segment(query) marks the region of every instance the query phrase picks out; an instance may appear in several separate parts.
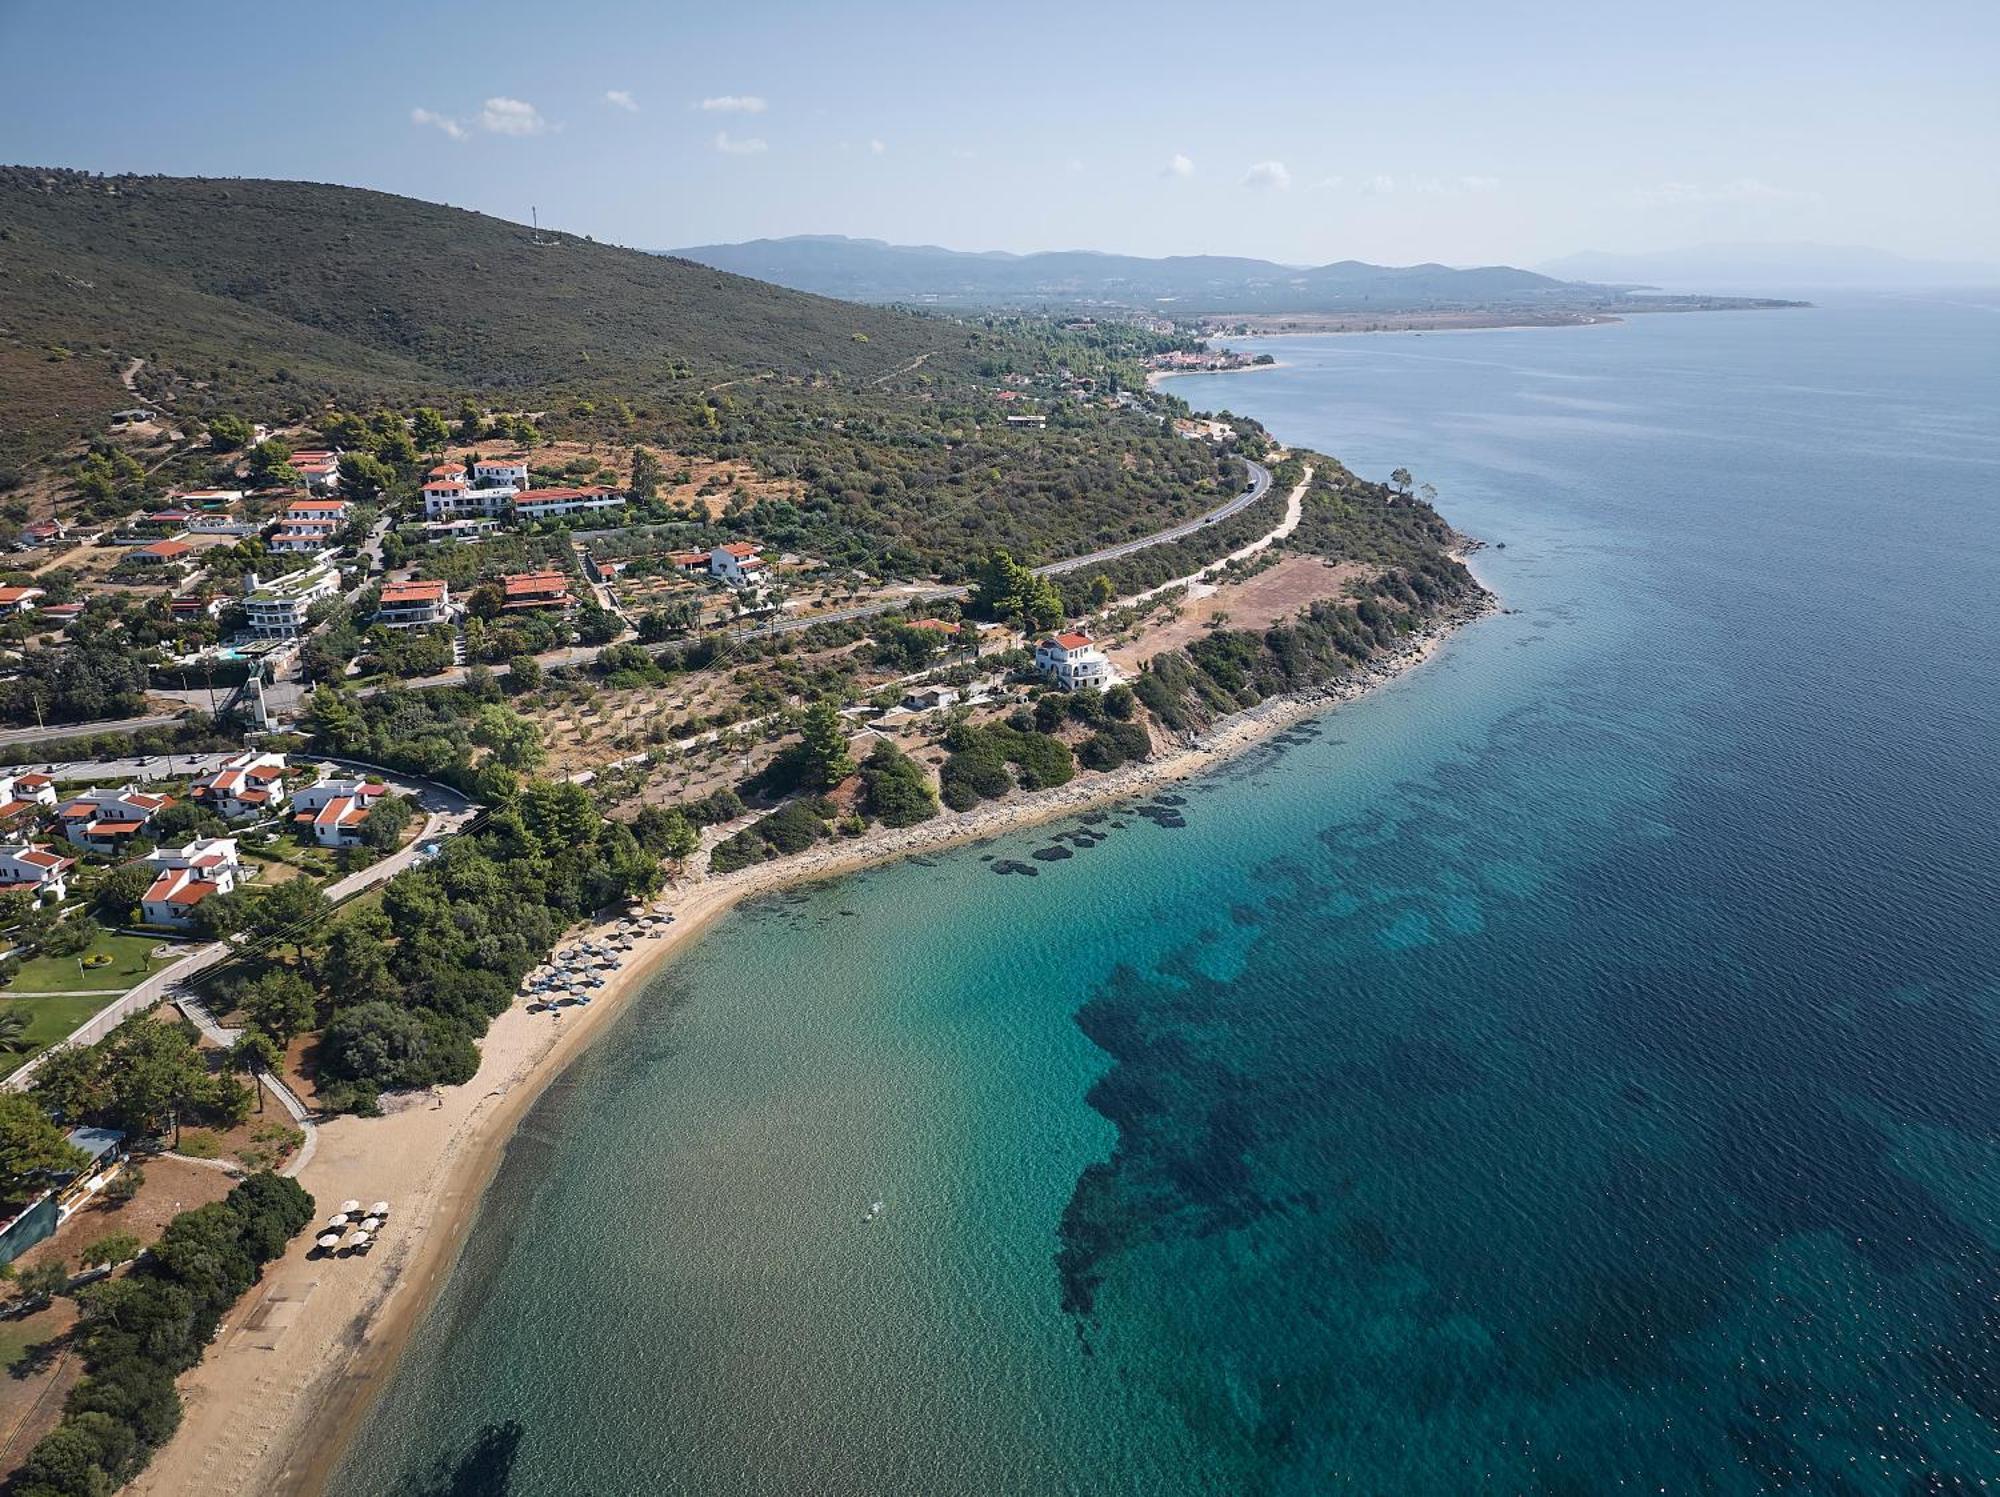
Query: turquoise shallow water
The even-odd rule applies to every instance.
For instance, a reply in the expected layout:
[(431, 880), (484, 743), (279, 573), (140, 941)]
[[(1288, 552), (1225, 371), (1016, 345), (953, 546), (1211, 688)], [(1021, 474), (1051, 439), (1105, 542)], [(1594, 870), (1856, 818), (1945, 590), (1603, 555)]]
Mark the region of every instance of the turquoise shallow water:
[(1434, 663), (1185, 790), (1181, 827), (1115, 812), (1029, 880), (989, 866), (1052, 845), (1048, 831), (771, 899), (722, 924), (624, 1014), (523, 1128), (443, 1296), (351, 1455), (336, 1490), (579, 1493), (1919, 1492), (2000, 1475), (2000, 915), (2000, 623), (2000, 321), (1991, 305), (1837, 302), (1797, 314), (1659, 317), (1601, 329), (1286, 341), (1284, 370), (1176, 383), (1196, 405), (1236, 406), (1374, 476), (1406, 462), (1464, 528), (1500, 543), (1477, 563), (1513, 611), (1470, 628)]

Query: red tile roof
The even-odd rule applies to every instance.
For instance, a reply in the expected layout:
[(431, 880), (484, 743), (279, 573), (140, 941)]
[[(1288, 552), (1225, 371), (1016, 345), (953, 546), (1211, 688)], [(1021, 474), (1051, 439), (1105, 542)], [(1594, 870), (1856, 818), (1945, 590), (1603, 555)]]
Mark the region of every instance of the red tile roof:
[(136, 554), (164, 559), (173, 559), (194, 549), (189, 543), (180, 540), (166, 539), (141, 548)]
[(1080, 649), (1088, 647), (1094, 643), (1088, 635), (1076, 632), (1067, 632), (1054, 636), (1054, 642), (1066, 650)]
[(412, 580), (385, 583), (380, 596), (380, 605), (384, 607), (425, 602), (442, 602), (447, 595), (449, 585), (443, 580)]

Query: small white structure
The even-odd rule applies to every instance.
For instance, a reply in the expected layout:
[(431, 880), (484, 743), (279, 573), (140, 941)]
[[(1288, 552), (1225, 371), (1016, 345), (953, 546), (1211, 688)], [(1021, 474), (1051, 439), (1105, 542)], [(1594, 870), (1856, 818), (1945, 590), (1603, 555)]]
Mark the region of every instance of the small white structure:
[(67, 875), (77, 860), (57, 854), (44, 845), (28, 843), (0, 844), (0, 893), (26, 892), (51, 902), (59, 901), (67, 895)]
[(221, 768), (192, 782), (191, 797), (227, 820), (238, 820), (268, 814), (282, 808), (287, 798), (286, 763), (283, 755), (252, 750), (232, 757)]
[(1086, 687), (1103, 688), (1116, 679), (1109, 660), (1094, 644), (1088, 635), (1078, 632), (1067, 632), (1043, 638), (1035, 647), (1036, 666), (1065, 689), (1073, 690)]
[(302, 827), (309, 827), (316, 842), (322, 846), (334, 848), (358, 845), (362, 829), (373, 804), (388, 794), (388, 787), (383, 783), (358, 779), (324, 780), (298, 791), (293, 798), (293, 821)]
[(32, 586), (0, 586), (0, 618), (33, 612), (37, 600), (46, 596), (46, 589)]
[(159, 848), (141, 862), (157, 875), (140, 902), (145, 923), (184, 929), (192, 926), (194, 908), (209, 896), (232, 891), (243, 874), (235, 838), (198, 838), (177, 849)]
[(709, 568), (711, 575), (734, 587), (742, 587), (763, 581), (765, 564), (754, 544), (744, 542), (736, 542), (713, 548), (709, 554)]
[(953, 706), (961, 700), (961, 693), (955, 688), (944, 686), (929, 686), (912, 689), (903, 696), (901, 704), (904, 709), (915, 712), (925, 711)]
[(57, 815), (69, 842), (98, 853), (116, 854), (144, 829), (156, 813), (174, 803), (172, 797), (139, 792), (133, 784), (114, 790), (102, 790), (92, 787), (61, 806)]
[(308, 612), (315, 602), (335, 596), (339, 591), (338, 571), (329, 563), (323, 563), (307, 570), (263, 581), (253, 572), (246, 581), (245, 607), (250, 627), (259, 637), (289, 639), (304, 633)]

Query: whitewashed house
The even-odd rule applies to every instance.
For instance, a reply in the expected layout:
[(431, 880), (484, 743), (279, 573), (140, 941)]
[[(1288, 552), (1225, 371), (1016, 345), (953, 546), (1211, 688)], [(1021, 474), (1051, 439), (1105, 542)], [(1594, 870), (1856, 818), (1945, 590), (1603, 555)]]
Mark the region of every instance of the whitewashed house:
[(309, 569), (263, 581), (253, 572), (247, 579), (244, 605), (250, 627), (260, 638), (295, 638), (306, 630), (308, 612), (316, 602), (335, 596), (340, 591), (338, 570), (328, 562)]
[(363, 826), (374, 803), (390, 793), (386, 784), (360, 779), (325, 780), (299, 790), (293, 798), (293, 821), (303, 828), (309, 828), (318, 845), (332, 848), (353, 846), (359, 843)]
[(756, 547), (748, 542), (735, 542), (713, 548), (709, 554), (709, 568), (711, 575), (732, 587), (743, 587), (757, 584), (763, 581), (766, 565)]
[(1036, 645), (1035, 660), (1037, 667), (1065, 689), (1073, 690), (1086, 687), (1102, 689), (1117, 679), (1108, 659), (1085, 633), (1066, 632), (1044, 638)]
[(62, 805), (57, 814), (66, 838), (74, 845), (102, 854), (115, 854), (123, 849), (148, 826), (154, 815), (173, 803), (172, 797), (141, 792), (130, 784), (118, 790), (101, 790), (93, 787)]
[(195, 907), (212, 895), (231, 892), (244, 875), (235, 838), (198, 838), (179, 848), (160, 848), (141, 862), (156, 875), (141, 900), (142, 918), (148, 924), (184, 929), (192, 926)]
[(285, 756), (251, 750), (228, 759), (218, 770), (193, 781), (190, 797), (231, 821), (270, 814), (282, 808), (287, 797)]
[(59, 901), (67, 896), (67, 876), (78, 860), (63, 856), (40, 844), (15, 843), (0, 845), (0, 893), (28, 893), (49, 902)]
[(516, 490), (528, 489), (530, 482), (528, 460), (523, 456), (508, 456), (474, 460), (472, 477), (479, 488), (506, 488)]

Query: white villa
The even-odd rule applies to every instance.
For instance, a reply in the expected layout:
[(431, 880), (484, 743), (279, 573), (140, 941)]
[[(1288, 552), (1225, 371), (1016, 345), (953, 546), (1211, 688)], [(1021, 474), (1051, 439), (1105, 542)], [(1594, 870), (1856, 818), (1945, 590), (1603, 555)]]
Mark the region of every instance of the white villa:
[(714, 548), (708, 555), (710, 574), (735, 588), (762, 582), (766, 565), (754, 544), (746, 542), (736, 542)]
[(1095, 645), (1088, 635), (1078, 632), (1067, 632), (1043, 638), (1035, 647), (1036, 666), (1065, 689), (1072, 690), (1087, 687), (1102, 689), (1117, 679), (1108, 659)]
[(333, 848), (357, 845), (372, 804), (388, 794), (388, 787), (383, 783), (359, 779), (323, 781), (299, 790), (293, 799), (294, 823), (309, 826), (318, 845)]
[(530, 481), (528, 461), (525, 456), (509, 456), (474, 460), (472, 478), (482, 488), (505, 487), (519, 490), (528, 489)]
[(452, 616), (452, 603), (447, 582), (440, 580), (411, 580), (386, 582), (382, 587), (374, 621), (390, 628), (421, 627), (449, 622)]
[(267, 814), (282, 807), (286, 799), (286, 763), (283, 755), (252, 750), (232, 757), (221, 768), (192, 782), (191, 797), (229, 821)]
[[(422, 488), (426, 520), (452, 520), (472, 516), (498, 520), (510, 512), (517, 489), (512, 482), (487, 482), (484, 471), (492, 465), (483, 462), (476, 465), (481, 475), (478, 487), (468, 483), (464, 466), (457, 463), (442, 463), (431, 469)], [(525, 482), (525, 463), (518, 465)]]
[(132, 784), (116, 790), (89, 789), (63, 805), (57, 815), (70, 843), (98, 853), (115, 854), (143, 830), (155, 814), (173, 803), (171, 797), (137, 791)]
[(305, 631), (308, 612), (314, 603), (334, 596), (340, 591), (338, 571), (329, 563), (323, 563), (306, 570), (263, 581), (253, 572), (246, 581), (245, 607), (251, 629), (261, 638), (292, 639)]
[(146, 924), (183, 928), (192, 926), (194, 908), (211, 895), (233, 891), (243, 872), (234, 838), (198, 838), (177, 849), (159, 848), (141, 862), (157, 874), (142, 898), (142, 915)]
[(67, 896), (67, 874), (78, 860), (59, 855), (42, 844), (15, 843), (0, 845), (0, 893), (26, 892), (51, 901), (58, 901)]

